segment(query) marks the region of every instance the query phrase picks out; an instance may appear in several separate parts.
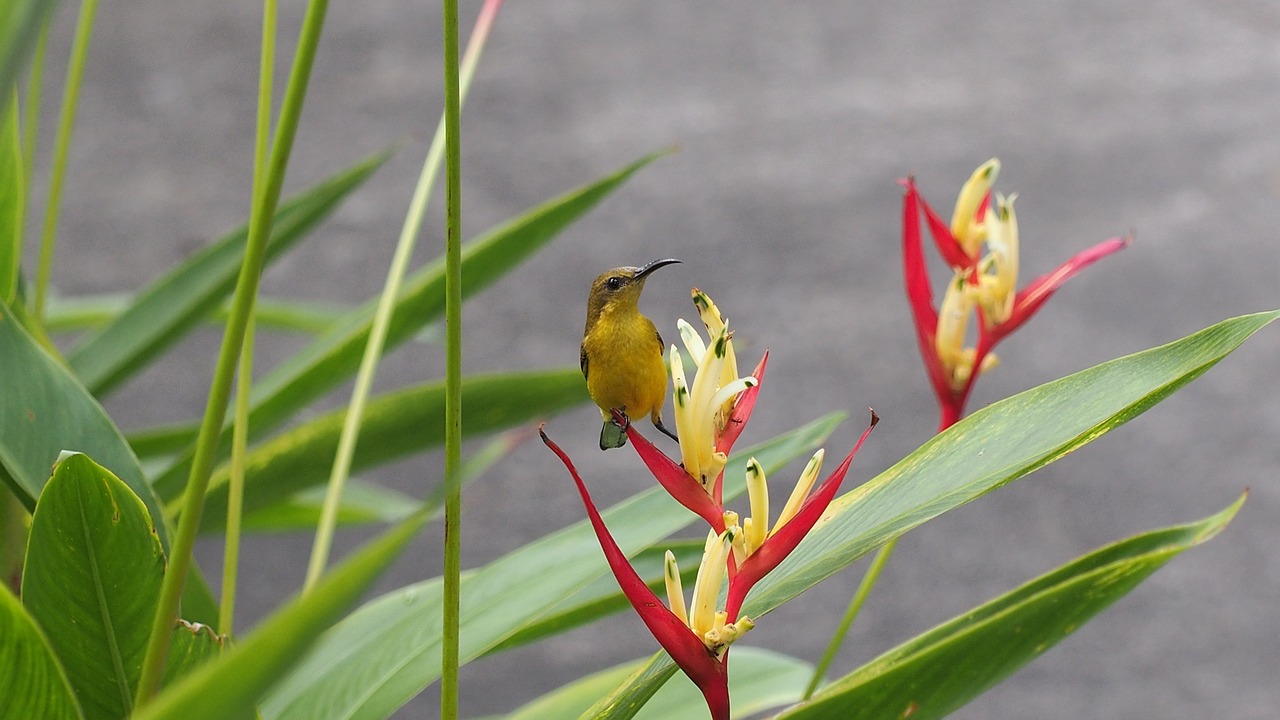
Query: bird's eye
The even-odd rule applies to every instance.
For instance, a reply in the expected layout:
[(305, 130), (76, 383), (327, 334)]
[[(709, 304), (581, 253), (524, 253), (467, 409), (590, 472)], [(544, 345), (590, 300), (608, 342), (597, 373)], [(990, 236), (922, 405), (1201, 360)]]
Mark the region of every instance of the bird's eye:
[(607, 279), (606, 283), (609, 289), (614, 291), (618, 290), (622, 286), (623, 282), (622, 278), (618, 276), (613, 276)]

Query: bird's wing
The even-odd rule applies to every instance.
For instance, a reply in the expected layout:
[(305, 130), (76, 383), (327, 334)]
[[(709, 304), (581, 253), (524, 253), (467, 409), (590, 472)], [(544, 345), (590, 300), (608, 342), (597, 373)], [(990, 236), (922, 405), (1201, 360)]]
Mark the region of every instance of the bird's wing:
[(580, 347), (580, 367), (585, 379), (588, 377), (588, 356), (584, 343)]
[(657, 341), (660, 355), (664, 354), (665, 350), (665, 344), (661, 336), (660, 332), (655, 330), (655, 334)]

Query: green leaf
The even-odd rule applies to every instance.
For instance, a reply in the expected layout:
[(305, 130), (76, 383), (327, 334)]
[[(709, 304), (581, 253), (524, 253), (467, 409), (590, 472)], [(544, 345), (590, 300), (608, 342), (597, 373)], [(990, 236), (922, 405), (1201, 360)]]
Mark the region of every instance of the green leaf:
[[(733, 670), (728, 676), (735, 717), (747, 717), (799, 700), (813, 669), (811, 664), (779, 653), (757, 648), (735, 646), (731, 653)], [(500, 717), (504, 720), (544, 720), (548, 718), (575, 718), (584, 714), (596, 698), (644, 667), (645, 661), (635, 661), (594, 673), (530, 702), (511, 714)], [(661, 689), (636, 717), (642, 720), (705, 720), (707, 713), (702, 696), (695, 686), (686, 680), (673, 682)], [(500, 720), (496, 717), (487, 720)]]
[(9, 589), (7, 583), (0, 583), (0, 704), (6, 717), (21, 718), (39, 718), (43, 720), (79, 720), (83, 718), (75, 699), (70, 685), (50, 646), (34, 620), (25, 610)]
[[(261, 708), (264, 718), (293, 718), (313, 720), (336, 718), (384, 718), (440, 676), (440, 578), (436, 578), (392, 592), (366, 604), (325, 635), (317, 649), (265, 700)], [(557, 606), (563, 599), (609, 572), (595, 537), (586, 519), (523, 547), (462, 578), (461, 659), (472, 660)], [(606, 510), (604, 516), (624, 552), (632, 555), (698, 519), (668, 497), (658, 486)], [(752, 453), (769, 470), (814, 449), (842, 417), (835, 414), (781, 436), (731, 460), (725, 474), (725, 498), (731, 498), (744, 491), (745, 456)], [(571, 481), (561, 478), (568, 493)]]
[[(389, 523), (402, 520), (422, 506), (421, 501), (405, 494), (369, 483), (349, 480), (343, 494), (337, 517), (338, 526), (347, 526), (378, 523)], [(243, 530), (254, 532), (267, 532), (314, 531), (318, 523), (326, 489), (322, 487), (314, 487), (300, 492), (283, 501), (257, 509), (243, 517)]]
[[(254, 385), (249, 427), (252, 437), (260, 437), (349, 376), (357, 370), (367, 341), (377, 302), (376, 298), (337, 322), (334, 328)], [(462, 290), (464, 299), (484, 289), (525, 260), (658, 155), (650, 155), (597, 182), (569, 192), (491, 230), (462, 247)], [(412, 337), (420, 328), (442, 317), (444, 308), (444, 260), (441, 256), (406, 281), (387, 330), (384, 353)], [(168, 499), (177, 496), (187, 479), (190, 461), (190, 453), (155, 479), (156, 485)], [(229, 448), (229, 429), (225, 430), (220, 447)]]
[[(579, 627), (630, 608), (629, 602), (621, 592), (615, 578), (610, 574), (601, 577), (565, 599), (540, 619), (527, 625), (485, 654), (492, 655)], [(661, 597), (665, 597), (665, 552), (669, 550), (676, 556), (684, 588), (692, 588), (704, 552), (705, 540), (667, 542), (661, 547), (648, 548), (631, 558), (632, 565), (642, 578), (649, 578), (646, 583)]]
[[(61, 364), (40, 347), (16, 321), (8, 308), (0, 305), (0, 358), (4, 359), (5, 390), (0, 395), (0, 461), (6, 480), (18, 498), (31, 510), (49, 475), (49, 471), (63, 450), (85, 453), (122, 480), (145, 503), (151, 518), (162, 518), (159, 502), (143, 477), (137, 459), (119, 431), (98, 403)], [(156, 521), (161, 543), (167, 542), (163, 523)]]
[[(69, 356), (69, 364), (94, 395), (102, 396), (145, 367), (201, 320), (218, 308), (234, 286), (239, 272), (247, 235), (247, 227), (242, 226), (167, 273), (139, 294), (133, 304), (106, 326), (81, 342)], [(370, 157), (302, 193), (282, 205), (276, 213), (267, 247), (267, 261), (278, 257), (303, 238), (347, 196), (364, 182), (389, 156), (384, 152)]]
[[(244, 508), (249, 512), (284, 499), (298, 490), (324, 483), (328, 479), (346, 411), (345, 407), (301, 425), (263, 443), (251, 450), (245, 458)], [(467, 404), (462, 431), (469, 437), (541, 418), (585, 402), (589, 398), (579, 369), (570, 369), (472, 377), (464, 380), (462, 388)], [(442, 444), (444, 433), (444, 386), (442, 382), (403, 389), (368, 401), (362, 422), (361, 437), (352, 460), (353, 473), (404, 455)], [(225, 520), (229, 467), (225, 465), (214, 472), (206, 498), (206, 509), (201, 519), (205, 531), (221, 528)]]
[[(113, 322), (134, 304), (136, 297), (123, 293), (49, 298), (44, 321), (45, 328), (51, 332), (60, 332), (99, 329)], [(315, 334), (330, 328), (338, 318), (350, 310), (349, 306), (306, 300), (285, 299), (260, 296), (254, 304), (254, 321), (259, 330), (269, 329), (296, 333)], [(229, 316), (229, 302), (223, 301), (206, 320), (212, 324), (223, 324)]]
[(170, 685), (188, 675), (201, 666), (219, 657), (223, 650), (226, 639), (217, 633), (208, 625), (179, 620), (173, 631), (173, 636), (163, 675), (165, 685)]
[[(759, 621), (761, 616), (894, 538), (939, 515), (1024, 476), (1078, 448), (1135, 417), (1209, 369), (1258, 330), (1280, 316), (1280, 311), (1231, 318), (1173, 343), (1102, 364), (987, 406), (929, 441), (878, 477), (837, 498), (814, 528), (788, 558), (754, 588), (741, 612)], [(632, 718), (635, 705), (604, 700), (602, 719)], [(649, 682), (674, 666), (665, 656), (644, 678)], [(636, 697), (640, 684), (620, 686), (614, 698)]]
[(957, 617), (887, 653), (820, 691), (810, 700), (779, 715), (780, 720), (815, 720), (836, 717), (852, 720), (910, 716), (914, 720), (941, 719), (1030, 662), (1121, 597), (1178, 554), (1213, 537), (1227, 525), (1245, 499), (1243, 495), (1232, 506), (1199, 522), (1150, 532), (1098, 549), (1009, 593)]
[[(23, 172), (21, 141), (18, 125), (18, 103), (10, 101), (7, 111), (0, 109), (0, 303), (13, 303), (17, 293), (23, 237), (23, 218), (26, 189), (26, 184)], [(17, 91), (5, 92), (5, 86), (0, 85), (0, 93), (11, 98)]]
[(265, 620), (249, 635), (238, 642), (220, 658), (205, 665), (173, 686), (163, 689), (153, 701), (138, 710), (130, 720), (217, 720), (249, 714), (263, 693), (302, 658), (304, 653), (321, 637), (321, 633), (340, 617), (396, 558), (423, 526), (428, 515), (420, 511), (357, 551), (324, 576), (311, 592), (290, 602)]
[(22, 602), (44, 630), (71, 683), (86, 718), (122, 718), (129, 713), (139, 677), (150, 624), (162, 582), (165, 560), (151, 520), (144, 505), (125, 484), (85, 455), (73, 454), (58, 462), (33, 515), (22, 583)]
[(30, 54), (35, 46), (41, 25), (48, 19), (56, 5), (55, 0), (5, 0), (0, 6), (0, 112), (4, 112), (13, 99), (8, 89), (15, 87)]

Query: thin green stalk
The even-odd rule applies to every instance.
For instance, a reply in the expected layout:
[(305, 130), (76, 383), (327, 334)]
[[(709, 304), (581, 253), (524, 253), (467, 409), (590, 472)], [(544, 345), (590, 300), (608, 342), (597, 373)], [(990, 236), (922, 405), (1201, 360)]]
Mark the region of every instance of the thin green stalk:
[(446, 331), (445, 420), (445, 481), (449, 488), (445, 505), (445, 541), (444, 562), (441, 720), (456, 720), (458, 716), (458, 678), (459, 662), (461, 487), (457, 477), (460, 464), (461, 430), (461, 292), (460, 111), (457, 0), (443, 0), (444, 70), (447, 186), (446, 281), (445, 304)]
[(816, 667), (814, 673), (803, 694), (802, 700), (808, 700), (818, 687), (839, 650), (849, 630), (878, 579), (881, 572), (892, 554), (897, 542), (897, 537), (881, 547), (862, 579), (844, 615), (822, 657)]
[(304, 19), (269, 158), (262, 192), (255, 194), (244, 258), (199, 434), (197, 440), (177, 531), (172, 546), (170, 563), (163, 582), (138, 686), (135, 708), (143, 706), (155, 693), (163, 670), (183, 586), (192, 561), (192, 552), (200, 523), (204, 500), (216, 456), (217, 443), (229, 401), (231, 384), (256, 295), (272, 221), (278, 202), (328, 4), (327, 0), (310, 0)]
[(38, 138), (39, 112), (44, 68), (50, 24), (47, 19), (41, 27), (27, 84), (25, 102), (23, 108), (22, 135), (22, 168), (23, 198), (20, 206), (19, 237), (14, 247), (15, 256), (14, 263), (16, 267), (20, 267), (22, 252), (24, 248), (26, 218), (30, 210), (35, 160)]
[[(320, 578), (328, 562), (342, 496), (348, 478), (364, 412), (373, 379), (384, 348), (386, 335), (395, 305), (426, 211), (434, 181), (438, 174), (445, 150), (445, 120), (442, 116), (424, 162), (402, 229), (379, 301), (345, 416), (314, 542), (303, 592), (308, 592)], [(464, 100), (501, 0), (488, 0), (478, 17), (461, 64), (460, 75), (461, 94), (459, 104)]]
[[(219, 633), (229, 637), (233, 635), (245, 477), (245, 460), (247, 447), (255, 331), (255, 313), (251, 313), (247, 321), (237, 377), (225, 537), (223, 577), (219, 615)], [(277, 0), (264, 0), (260, 62), (258, 108), (255, 139), (253, 196), (256, 203), (264, 185), (270, 140), (271, 112), (276, 30)]]
[(78, 100), (96, 12), (97, 0), (83, 0), (77, 24), (63, 97), (55, 144), (49, 193), (46, 203), (33, 304), (33, 315), (37, 323), (42, 322), (52, 268), (61, 196), (65, 178), (69, 150), (77, 112)]

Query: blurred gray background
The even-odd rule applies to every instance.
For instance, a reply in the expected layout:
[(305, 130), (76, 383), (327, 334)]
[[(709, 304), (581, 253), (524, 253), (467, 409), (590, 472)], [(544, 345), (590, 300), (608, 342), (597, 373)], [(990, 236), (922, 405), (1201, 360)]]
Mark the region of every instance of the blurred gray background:
[[(1024, 282), (1098, 240), (1136, 230), (1137, 243), (1076, 278), (999, 352), (1004, 364), (980, 382), (972, 408), (1121, 355), (1170, 341), (1230, 316), (1280, 307), (1280, 7), (1270, 2), (675, 3), (546, 1), (504, 6), (463, 116), (464, 220), (468, 236), (659, 148), (677, 145), (511, 277), (466, 305), (465, 364), (468, 372), (574, 365), (589, 280), (605, 268), (675, 255), (685, 262), (652, 277), (641, 307), (672, 338), (677, 317), (693, 318), (687, 288), (705, 288), (732, 319), (746, 358), (773, 349), (768, 381), (745, 442), (758, 441), (837, 409), (853, 413), (828, 444), (847, 448), (871, 404), (884, 421), (858, 459), (847, 486), (870, 478), (931, 436), (937, 416), (914, 343), (900, 275), (900, 177), (915, 172), (926, 196), (947, 217), (961, 181), (991, 155), (1004, 162), (997, 189), (1019, 194)], [(1223, 536), (1178, 558), (1123, 601), (955, 717), (964, 718), (1274, 718), (1280, 711), (1280, 392), (1275, 385), (1280, 328), (1270, 327), (1196, 383), (1115, 433), (1005, 489), (906, 535), (833, 671), (843, 673), (899, 642), (1095, 547), (1139, 531), (1207, 516), (1251, 487), (1251, 498)], [(100, 8), (72, 154), (53, 283), (63, 295), (132, 291), (247, 216), (260, 6), (249, 0), (201, 4), (108, 0)], [(437, 4), (370, 0), (332, 4), (286, 186), (295, 190), (397, 140), (400, 152), (307, 243), (270, 269), (264, 292), (349, 303), (377, 294), (442, 100)], [(465, 493), (464, 565), (474, 567), (583, 516), (566, 474), (540, 444), (528, 442)], [(622, 614), (607, 631), (588, 629), (465, 667), (462, 690), (465, 715), (505, 711), (576, 676), (654, 650), (640, 622)], [(198, 417), (220, 336), (205, 329), (110, 399), (106, 406), (125, 429)], [(865, 566), (865, 560), (769, 616), (747, 641), (815, 660)], [(255, 536), (244, 555), (242, 627), (253, 623), (300, 585), (310, 537)], [(631, 452), (599, 453), (594, 408), (554, 418), (549, 429), (577, 460), (602, 502), (621, 500), (652, 483)], [(391, 354), (377, 378), (380, 390), (443, 375), (441, 349), (416, 343)], [(439, 572), (442, 530), (434, 525), (381, 585), (383, 591)], [(45, 127), (52, 129), (76, 7), (66, 2), (57, 17), (47, 78)], [(414, 494), (439, 481), (442, 458), (432, 453), (385, 468), (369, 477)], [(302, 345), (299, 337), (262, 334), (259, 367), (268, 368)], [(283, 3), (280, 63), (290, 55), (304, 3)], [(416, 263), (440, 253), (443, 222), (437, 199)], [(436, 716), (434, 688), (400, 712), (405, 719)], [(217, 577), (219, 547), (201, 547), (207, 572)], [(480, 3), (462, 3), (464, 36)], [(370, 533), (347, 532), (340, 552)]]

